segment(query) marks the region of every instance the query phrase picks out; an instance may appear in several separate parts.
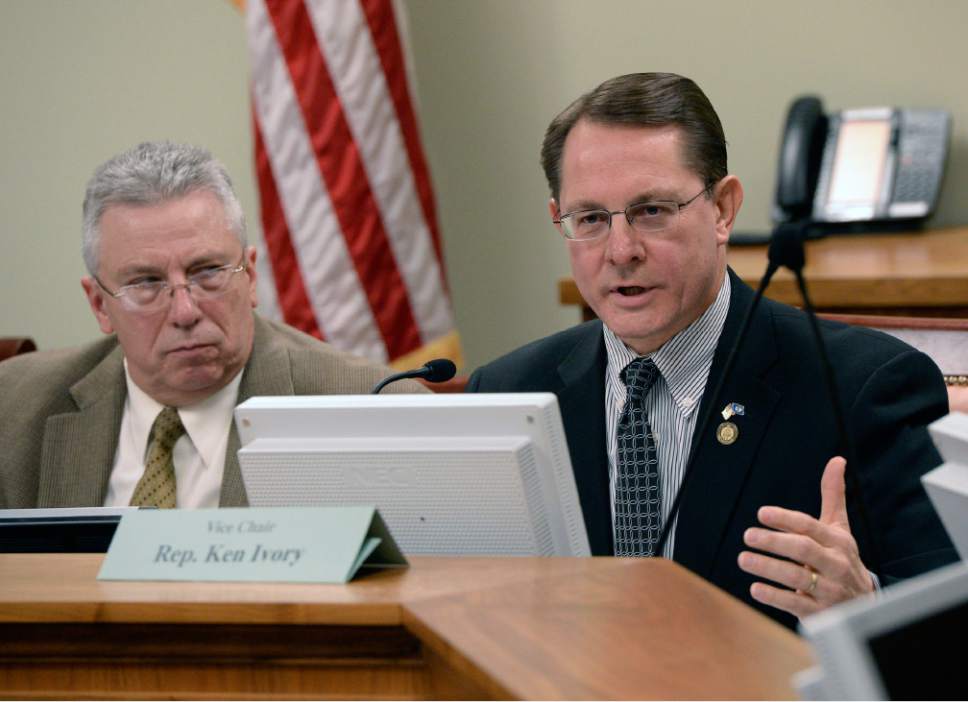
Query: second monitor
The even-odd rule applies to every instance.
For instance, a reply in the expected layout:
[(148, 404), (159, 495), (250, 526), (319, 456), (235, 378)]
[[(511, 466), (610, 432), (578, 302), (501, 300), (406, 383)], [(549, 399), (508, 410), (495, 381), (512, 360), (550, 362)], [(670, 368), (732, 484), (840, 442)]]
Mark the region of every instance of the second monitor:
[(310, 396), (252, 398), (236, 408), (236, 421), (242, 445), (238, 459), (251, 506), (376, 505), (401, 549), (408, 554), (587, 556), (591, 553), (555, 395), (548, 393), (519, 394)]

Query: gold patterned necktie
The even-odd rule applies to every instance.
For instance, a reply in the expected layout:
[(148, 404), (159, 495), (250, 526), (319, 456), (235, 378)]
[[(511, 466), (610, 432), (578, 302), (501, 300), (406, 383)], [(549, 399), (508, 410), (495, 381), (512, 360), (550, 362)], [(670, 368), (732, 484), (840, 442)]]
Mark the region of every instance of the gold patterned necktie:
[(176, 508), (176, 479), (174, 470), (172, 450), (179, 437), (186, 432), (175, 408), (166, 406), (158, 415), (153, 424), (149, 437), (149, 443), (144, 473), (134, 491), (130, 506), (152, 506), (160, 508)]

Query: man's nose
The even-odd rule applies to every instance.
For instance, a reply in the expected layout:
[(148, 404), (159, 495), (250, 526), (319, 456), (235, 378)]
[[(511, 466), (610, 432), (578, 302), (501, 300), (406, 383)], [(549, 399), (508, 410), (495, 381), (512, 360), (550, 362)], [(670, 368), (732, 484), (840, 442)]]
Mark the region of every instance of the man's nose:
[(622, 211), (612, 215), (610, 231), (607, 236), (606, 253), (609, 261), (617, 265), (624, 265), (635, 261), (644, 259), (645, 253), (643, 235), (632, 228)]
[(169, 315), (175, 325), (181, 327), (190, 327), (195, 325), (201, 317), (201, 312), (194, 298), (189, 283), (171, 285), (169, 292), (171, 296)]

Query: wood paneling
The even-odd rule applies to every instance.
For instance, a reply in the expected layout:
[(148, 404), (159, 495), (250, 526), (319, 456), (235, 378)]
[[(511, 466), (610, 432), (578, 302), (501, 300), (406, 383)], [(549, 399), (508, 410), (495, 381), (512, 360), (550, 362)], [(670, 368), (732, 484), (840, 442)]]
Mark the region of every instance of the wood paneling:
[(500, 698), (791, 697), (790, 675), (812, 663), (807, 647), (795, 635), (672, 563), (661, 559), (559, 558), (411, 558), (411, 568), (373, 572), (347, 585), (98, 582), (95, 578), (102, 556), (87, 554), (0, 554), (0, 697), (140, 699), (145, 698), (334, 698), (465, 699)]
[(451, 666), (464, 672), (495, 697), (530, 699), (599, 699), (792, 698), (791, 672), (808, 667), (811, 661), (800, 638), (668, 560), (588, 559), (572, 579), (550, 578), (523, 586), (502, 586), (414, 603), (406, 608), (405, 623), (446, 658)]
[[(968, 227), (953, 227), (922, 232), (890, 234), (838, 235), (807, 242), (804, 273), (812, 302), (818, 310), (862, 314), (904, 314), (917, 316), (968, 317)], [(746, 283), (756, 288), (767, 266), (767, 246), (739, 246), (728, 249), (728, 263)], [(800, 307), (800, 296), (792, 273), (782, 269), (776, 274), (767, 291), (768, 298)], [(559, 299), (562, 304), (583, 306), (585, 319), (592, 317), (571, 277), (559, 280)]]

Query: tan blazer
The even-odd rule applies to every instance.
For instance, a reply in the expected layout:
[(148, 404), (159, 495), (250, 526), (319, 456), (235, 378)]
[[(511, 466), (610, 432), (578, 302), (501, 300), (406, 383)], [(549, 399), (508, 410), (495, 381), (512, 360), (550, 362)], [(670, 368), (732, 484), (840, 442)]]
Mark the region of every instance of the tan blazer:
[[(114, 335), (77, 349), (30, 353), (0, 363), (0, 508), (99, 506), (104, 502), (116, 451), (126, 394), (122, 351)], [(245, 368), (239, 390), (238, 402), (260, 395), (364, 394), (391, 370), (347, 354), (294, 329), (256, 316), (253, 352)], [(227, 449), (219, 506), (247, 506), (247, 499), (237, 458), (240, 441), (233, 422)], [(387, 387), (388, 392), (426, 392), (424, 387), (409, 380)]]

